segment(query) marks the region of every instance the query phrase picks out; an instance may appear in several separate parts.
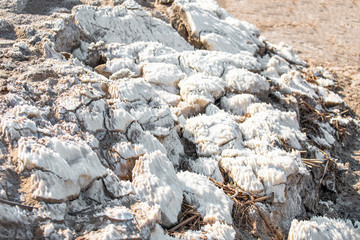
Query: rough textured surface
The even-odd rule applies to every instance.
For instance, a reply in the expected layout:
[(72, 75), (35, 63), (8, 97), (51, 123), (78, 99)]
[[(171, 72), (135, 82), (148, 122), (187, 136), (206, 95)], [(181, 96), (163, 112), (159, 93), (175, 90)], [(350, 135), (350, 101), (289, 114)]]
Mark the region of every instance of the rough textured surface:
[(222, 190), (214, 186), (211, 181), (204, 176), (195, 173), (185, 172), (181, 172), (176, 175), (185, 186), (184, 191), (184, 195), (185, 199), (199, 211), (204, 217), (204, 222), (210, 222), (223, 221), (228, 224), (232, 223), (231, 215), (233, 202), (226, 196)]
[(324, 217), (314, 217), (308, 221), (300, 221), (294, 220), (291, 226), (288, 239), (330, 239), (358, 239), (360, 236), (359, 222), (356, 222), (357, 227), (354, 227), (351, 221), (345, 221), (337, 219), (331, 219)]
[[(7, 17), (0, 21), (0, 238), (27, 239), (39, 238), (62, 239), (198, 239), (236, 239), (244, 236), (266, 238), (286, 236), (297, 220), (330, 213), (337, 218), (347, 217), (332, 207), (335, 203), (334, 192), (340, 192), (336, 178), (347, 170), (347, 165), (333, 157), (334, 149), (341, 149), (340, 139), (360, 123), (349, 115), (344, 115), (346, 108), (341, 98), (331, 91), (334, 82), (331, 74), (320, 68), (310, 68), (285, 44), (277, 46), (265, 41), (253, 25), (236, 20), (212, 0), (139, 2), (131, 1), (64, 1), (47, 4), (43, 1), (7, 1), (0, 2), (0, 9)], [(351, 211), (348, 217), (355, 221), (357, 211)], [(190, 210), (190, 216), (183, 217)]]
[(159, 204), (163, 215), (162, 222), (165, 226), (169, 226), (177, 222), (177, 216), (180, 210), (182, 201), (183, 185), (178, 179), (171, 163), (166, 156), (158, 151), (151, 154), (146, 154), (137, 161), (133, 171), (133, 183), (136, 191), (140, 198), (152, 205)]

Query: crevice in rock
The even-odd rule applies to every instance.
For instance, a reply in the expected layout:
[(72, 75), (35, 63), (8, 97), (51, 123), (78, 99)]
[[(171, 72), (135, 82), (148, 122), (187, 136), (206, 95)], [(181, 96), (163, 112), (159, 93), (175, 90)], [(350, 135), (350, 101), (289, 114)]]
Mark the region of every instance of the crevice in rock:
[(73, 7), (77, 5), (82, 4), (80, 0), (70, 0), (72, 1), (56, 0), (51, 1), (43, 0), (21, 0), (22, 4), (26, 6), (22, 10), (23, 13), (34, 14), (47, 15), (52, 10), (56, 8), (64, 8), (70, 11)]
[(181, 210), (178, 215), (178, 222), (174, 226), (168, 227), (163, 227), (170, 236), (177, 236), (182, 233), (189, 230), (194, 231), (198, 231), (202, 229), (200, 228), (206, 224), (203, 222), (203, 218), (199, 212), (195, 209), (195, 207), (189, 204), (184, 197), (183, 200), (181, 207)]
[(191, 34), (191, 28), (188, 21), (187, 16), (183, 9), (179, 6), (172, 3), (163, 4), (159, 3), (150, 4), (152, 5), (149, 9), (151, 13), (155, 16), (157, 15), (157, 11), (161, 12), (170, 22), (172, 26), (179, 34), (182, 37), (196, 49), (206, 49), (202, 42), (201, 43), (200, 37), (194, 36), (196, 35)]

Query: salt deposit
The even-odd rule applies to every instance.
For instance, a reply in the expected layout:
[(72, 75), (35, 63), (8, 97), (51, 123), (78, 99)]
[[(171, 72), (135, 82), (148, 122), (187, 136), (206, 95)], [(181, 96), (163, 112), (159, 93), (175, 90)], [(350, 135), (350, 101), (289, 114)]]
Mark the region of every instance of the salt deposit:
[(225, 221), (228, 225), (232, 223), (231, 213), (233, 204), (231, 200), (225, 195), (223, 191), (214, 186), (211, 181), (204, 176), (199, 175), (195, 173), (185, 172), (181, 172), (176, 175), (185, 186), (184, 191), (184, 195), (185, 199), (199, 211), (204, 217), (204, 221), (207, 222)]
[(162, 220), (165, 225), (170, 225), (176, 223), (178, 214), (181, 206), (183, 189), (183, 184), (178, 179), (171, 163), (164, 154), (158, 151), (151, 154), (146, 154), (137, 161), (133, 171), (133, 182), (136, 192), (142, 200), (152, 204), (150, 205), (156, 204), (160, 205), (163, 216)]
[[(350, 221), (346, 221), (339, 219), (330, 219), (326, 217), (314, 217), (307, 221), (302, 221), (294, 220), (292, 223), (289, 234), (289, 239), (293, 240), (298, 239), (357, 239), (360, 237), (360, 233), (359, 226), (354, 227)], [(357, 221), (357, 226), (359, 223)]]
[[(316, 187), (331, 187), (330, 177), (319, 172), (304, 157), (332, 160), (330, 149), (336, 146), (339, 138), (339, 125), (345, 129), (355, 121), (350, 117), (342, 117), (340, 113), (344, 104), (343, 99), (329, 88), (334, 82), (333, 77), (323, 69), (306, 68), (306, 64), (286, 44), (274, 45), (264, 40), (255, 26), (235, 19), (213, 0), (183, 0), (150, 2), (120, 1), (88, 1), (84, 4), (70, 2), (72, 9), (47, 7), (32, 16), (26, 11), (27, 1), (9, 1), (0, 10), (13, 16), (19, 38), (0, 43), (0, 57), (2, 61), (0, 71), (0, 197), (0, 238), (28, 239), (37, 238), (64, 239), (80, 238), (95, 239), (237, 239), (243, 236), (266, 238), (289, 235), (289, 239), (344, 236), (355, 239), (359, 234), (351, 224), (322, 217), (300, 222), (295, 219), (312, 216), (316, 205), (320, 200)], [(13, 23), (0, 19), (2, 37), (13, 36)], [(309, 71), (322, 72), (316, 82), (308, 82), (306, 76)], [(190, 206), (195, 217), (180, 219)], [(240, 215), (250, 224), (246, 227), (239, 220)], [(13, 10), (29, 20), (21, 20)], [(329, 233), (319, 232), (329, 228)]]

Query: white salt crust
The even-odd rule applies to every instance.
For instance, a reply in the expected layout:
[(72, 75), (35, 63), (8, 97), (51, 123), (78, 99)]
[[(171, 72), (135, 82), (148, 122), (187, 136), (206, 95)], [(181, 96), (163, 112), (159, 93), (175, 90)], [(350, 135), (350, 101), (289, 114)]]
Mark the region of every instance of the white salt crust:
[(314, 217), (307, 221), (303, 221), (293, 220), (289, 233), (288, 240), (313, 239), (322, 239), (326, 240), (335, 239), (343, 240), (347, 239), (351, 239), (355, 240), (360, 238), (359, 222), (357, 222), (357, 227), (354, 227), (351, 221), (347, 220), (337, 219), (333, 219), (325, 217)]
[[(82, 216), (78, 222), (86, 239), (142, 238), (147, 239), (174, 239), (164, 233), (159, 223), (168, 227), (175, 225), (184, 198), (202, 214), (206, 223), (199, 231), (190, 231), (174, 236), (179, 239), (235, 239), (235, 230), (232, 225), (232, 201), (207, 178), (212, 177), (219, 182), (223, 181), (220, 166), (238, 187), (250, 193), (269, 196), (270, 200), (263, 209), (286, 231), (295, 217), (301, 214), (303, 180), (297, 181), (308, 174), (297, 150), (301, 150), (309, 137), (319, 145), (314, 148), (318, 158), (322, 157), (317, 147), (330, 148), (335, 144), (336, 132), (329, 124), (314, 122), (320, 133), (315, 136), (307, 136), (301, 131), (296, 109), (282, 103), (288, 101), (294, 94), (327, 104), (334, 107), (345, 102), (326, 87), (333, 86), (333, 77), (323, 69), (310, 70), (320, 77), (315, 85), (307, 82), (298, 67), (307, 65), (285, 44), (275, 45), (265, 42), (272, 54), (263, 54), (265, 44), (257, 29), (251, 24), (238, 21), (212, 0), (175, 0), (171, 7), (178, 7), (187, 18), (189, 37), (198, 41), (203, 50), (196, 50), (167, 23), (153, 16), (135, 1), (128, 0), (114, 7), (75, 6), (71, 14), (57, 13), (38, 30), (44, 52), (41, 66), (21, 69), (21, 75), (11, 78), (7, 87), (10, 92), (2, 96), (0, 104), (1, 157), (14, 162), (28, 193), (15, 195), (22, 201), (39, 200), (45, 207), (32, 212), (0, 203), (0, 223), (16, 225), (16, 233), (37, 220), (45, 238), (70, 238), (78, 234), (67, 219), (78, 213), (87, 214), (90, 201), (94, 212), (90, 217), (103, 219), (94, 225), (86, 222)], [(323, 218), (314, 218), (306, 222), (293, 221), (289, 239), (316, 238), (358, 238), (358, 230), (345, 221)], [(32, 45), (27, 42), (15, 43), (9, 51), (17, 56), (25, 55), (32, 51)], [(1, 176), (0, 196), (5, 199), (14, 185)], [(353, 120), (335, 116), (330, 120), (346, 127)], [(33, 237), (29, 228), (25, 234), (15, 236), (20, 239)], [(280, 104), (270, 101), (269, 92), (280, 99)], [(67, 61), (61, 53), (71, 51), (72, 57)], [(295, 150), (285, 152), (284, 145)], [(185, 167), (193, 172), (181, 172)], [(315, 229), (330, 229), (327, 233)], [(318, 103), (317, 110), (323, 110)]]
[(188, 203), (195, 207), (203, 216), (205, 222), (225, 221), (228, 225), (232, 223), (232, 219), (231, 215), (233, 204), (232, 200), (220, 189), (215, 186), (207, 177), (197, 174), (186, 171), (184, 172), (179, 172), (177, 175), (179, 179), (185, 186), (184, 191), (184, 196)]
[(133, 184), (137, 194), (139, 195), (142, 200), (147, 202), (152, 205), (155, 204), (159, 204), (162, 212), (162, 220), (163, 224), (169, 226), (177, 222), (177, 216), (181, 208), (183, 188), (184, 188), (183, 184), (177, 177), (172, 164), (165, 154), (164, 154), (159, 151), (156, 151), (150, 154), (146, 154), (137, 161), (133, 171)]

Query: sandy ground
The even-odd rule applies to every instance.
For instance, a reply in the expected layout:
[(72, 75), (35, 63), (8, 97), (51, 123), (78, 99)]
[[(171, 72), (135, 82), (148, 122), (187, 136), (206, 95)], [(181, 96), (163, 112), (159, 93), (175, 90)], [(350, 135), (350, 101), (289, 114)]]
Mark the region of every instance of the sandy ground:
[(233, 15), (239, 19), (247, 21), (255, 25), (268, 40), (273, 43), (279, 43), (282, 41), (293, 47), (295, 52), (303, 59), (312, 64), (321, 65), (334, 72), (339, 76), (339, 93), (342, 94), (350, 108), (360, 116), (360, 1), (358, 0), (288, 0), (218, 0), (219, 4)]

